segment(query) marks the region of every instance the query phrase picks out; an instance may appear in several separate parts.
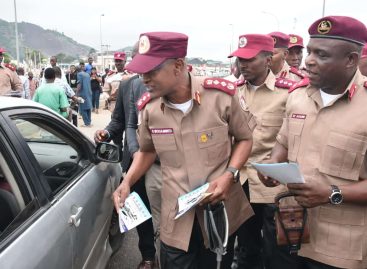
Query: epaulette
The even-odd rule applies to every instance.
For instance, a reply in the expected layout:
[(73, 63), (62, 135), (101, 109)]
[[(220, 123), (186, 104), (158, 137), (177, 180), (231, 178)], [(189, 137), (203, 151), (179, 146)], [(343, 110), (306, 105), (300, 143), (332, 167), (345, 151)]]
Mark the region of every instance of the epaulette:
[(6, 63), (5, 66), (7, 68), (14, 72), (16, 71), (16, 67), (8, 63)]
[(295, 81), (283, 78), (276, 78), (275, 86), (279, 88), (289, 89), (296, 83)]
[(239, 79), (234, 82), (237, 87), (242, 86), (246, 83), (246, 80), (242, 79)]
[(306, 77), (305, 74), (304, 74), (296, 68), (295, 67), (291, 67), (289, 71), (292, 73), (297, 75), (303, 79)]
[(296, 83), (289, 89), (288, 93), (290, 93), (297, 89), (302, 87), (310, 85), (309, 84), (309, 79), (310, 78), (306, 77), (300, 81)]
[(365, 81), (363, 85), (367, 90), (367, 81)]
[(236, 92), (236, 86), (234, 83), (224, 79), (218, 78), (208, 78), (204, 80), (204, 85), (202, 86), (206, 89), (214, 89), (222, 91), (232, 96), (234, 96)]
[(111, 74), (115, 74), (115, 71), (111, 70), (110, 70), (107, 75), (108, 76), (113, 75)]
[(137, 102), (136, 104), (139, 111), (141, 111), (151, 99), (151, 96), (149, 92), (145, 92), (140, 98)]

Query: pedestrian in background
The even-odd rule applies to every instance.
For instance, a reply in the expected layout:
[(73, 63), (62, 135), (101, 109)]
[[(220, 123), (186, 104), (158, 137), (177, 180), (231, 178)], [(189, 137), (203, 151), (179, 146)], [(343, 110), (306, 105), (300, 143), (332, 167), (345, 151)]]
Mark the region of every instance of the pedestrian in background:
[(92, 112), (95, 112), (97, 115), (99, 112), (99, 107), (100, 95), (102, 91), (101, 84), (102, 80), (100, 76), (97, 73), (97, 71), (95, 67), (92, 67), (90, 75), (91, 82), (92, 98)]
[(81, 114), (84, 124), (80, 126), (82, 127), (92, 127), (91, 118), (92, 102), (92, 98), (91, 83), (89, 74), (84, 71), (85, 67), (83, 62), (81, 62), (77, 70), (77, 96), (82, 98), (83, 101), (79, 103), (79, 113)]
[(28, 73), (29, 89), (30, 95), (30, 99), (33, 99), (34, 94), (36, 89), (38, 88), (39, 84), (39, 82), (37, 78), (34, 78), (33, 72), (29, 71)]

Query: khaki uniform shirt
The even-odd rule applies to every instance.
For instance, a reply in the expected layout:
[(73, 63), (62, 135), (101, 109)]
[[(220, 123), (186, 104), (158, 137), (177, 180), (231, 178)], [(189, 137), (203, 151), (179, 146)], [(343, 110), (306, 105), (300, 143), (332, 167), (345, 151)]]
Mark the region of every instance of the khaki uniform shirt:
[[(363, 85), (367, 78), (362, 76), (359, 69), (349, 84), (346, 92), (340, 97), (329, 105), (323, 106), (320, 90), (310, 86), (297, 89), (289, 95), (286, 107), (286, 118), (277, 137), (277, 141), (287, 148), (289, 161), (299, 163), (303, 175), (306, 181), (312, 181), (323, 182), (327, 184), (341, 186), (355, 183), (361, 179), (367, 179), (367, 162), (365, 156), (367, 148), (367, 89)], [(329, 265), (350, 269), (359, 268), (367, 268), (367, 206), (345, 203), (338, 205), (325, 204), (308, 210), (311, 240), (310, 244), (303, 244), (299, 254)]]
[(255, 90), (248, 83), (238, 88), (238, 94), (241, 103), (244, 100), (248, 110), (254, 115), (257, 124), (253, 134), (253, 146), (249, 160), (241, 170), (241, 183), (244, 183), (247, 179), (249, 180), (250, 200), (253, 203), (274, 203), (274, 197), (280, 192), (286, 190), (285, 186), (281, 185), (273, 188), (266, 187), (259, 179), (256, 170), (251, 166), (250, 162), (261, 162), (270, 157), (271, 151), (275, 144), (277, 135), (282, 124), (285, 113), (285, 106), (288, 96), (288, 88), (280, 88), (275, 86), (276, 79), (273, 73), (270, 71), (264, 83)]
[(283, 67), (279, 73), (275, 74), (276, 78), (283, 78), (292, 80), (297, 82), (301, 80), (305, 77), (305, 75), (301, 73), (301, 72), (294, 68), (293, 67), (291, 71), (291, 67), (285, 60), (284, 63)]
[(114, 110), (118, 94), (118, 90), (119, 88), (120, 82), (127, 79), (131, 77), (133, 75), (131, 75), (125, 71), (121, 72), (112, 74), (107, 77), (106, 78), (103, 90), (105, 92), (109, 95), (108, 102), (109, 100), (109, 107), (108, 107), (111, 112)]
[[(190, 210), (178, 219), (174, 220), (178, 208), (177, 201), (178, 197), (191, 191), (206, 183), (211, 181), (222, 175), (225, 171), (231, 156), (232, 138), (238, 141), (252, 139), (252, 130), (255, 123), (251, 114), (241, 109), (237, 95), (233, 96), (215, 89), (203, 89), (203, 78), (191, 77), (191, 82), (193, 101), (191, 106), (185, 114), (168, 103), (165, 98), (158, 98), (150, 101), (140, 113), (139, 118), (139, 143), (141, 151), (156, 151), (160, 159), (163, 178), (162, 180), (161, 227), (160, 233), (162, 241), (167, 245), (187, 251), (189, 244), (195, 212), (203, 231), (203, 208), (198, 205), (195, 210)], [(225, 202), (229, 221), (229, 231), (231, 235), (239, 226), (253, 214), (251, 207), (239, 183), (232, 185), (228, 198)]]
[(6, 67), (5, 67), (3, 63), (1, 63), (0, 66), (0, 95), (3, 96), (14, 96), (21, 97), (23, 92), (23, 87), (22, 83), (17, 74), (13, 71)]

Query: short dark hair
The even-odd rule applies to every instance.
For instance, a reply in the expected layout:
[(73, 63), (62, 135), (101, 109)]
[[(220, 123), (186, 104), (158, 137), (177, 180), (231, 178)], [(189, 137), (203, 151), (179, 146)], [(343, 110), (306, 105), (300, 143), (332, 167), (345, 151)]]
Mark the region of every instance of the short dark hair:
[(44, 75), (45, 79), (55, 79), (55, 70), (53, 68), (49, 67), (50, 68), (46, 68), (44, 72)]
[(62, 72), (60, 68), (61, 67), (56, 66), (54, 67), (53, 68), (55, 72), (55, 77), (61, 78), (62, 74)]

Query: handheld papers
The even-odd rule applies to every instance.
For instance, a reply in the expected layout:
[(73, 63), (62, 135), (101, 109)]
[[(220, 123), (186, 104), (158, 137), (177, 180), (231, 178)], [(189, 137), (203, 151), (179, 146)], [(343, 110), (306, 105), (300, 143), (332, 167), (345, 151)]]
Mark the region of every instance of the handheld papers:
[(128, 231), (142, 223), (151, 217), (151, 215), (143, 202), (140, 197), (136, 192), (132, 192), (126, 199), (124, 205), (119, 212), (119, 223), (121, 234)]
[(188, 193), (183, 195), (178, 198), (178, 212), (175, 218), (176, 220), (192, 208), (198, 204), (205, 198), (211, 195), (211, 193), (205, 193), (209, 186), (209, 182), (200, 187)]
[(265, 176), (270, 177), (278, 181), (283, 184), (294, 183), (305, 183), (304, 179), (299, 169), (299, 167), (297, 163), (279, 163), (267, 164), (251, 163), (255, 169)]

